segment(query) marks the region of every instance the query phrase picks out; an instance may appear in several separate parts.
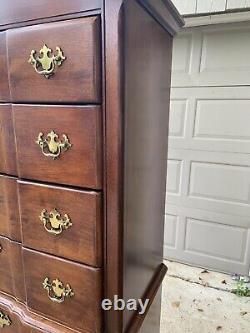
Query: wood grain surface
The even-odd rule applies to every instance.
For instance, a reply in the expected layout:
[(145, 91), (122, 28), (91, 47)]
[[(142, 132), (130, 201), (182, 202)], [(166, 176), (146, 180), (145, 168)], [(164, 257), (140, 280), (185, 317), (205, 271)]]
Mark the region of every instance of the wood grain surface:
[(0, 157), (1, 155), (0, 162), (0, 172), (11, 175), (17, 175), (16, 158), (15, 141), (13, 125), (12, 117), (11, 104), (0, 104)]
[[(23, 245), (38, 250), (64, 258), (73, 260), (93, 266), (100, 267), (102, 263), (102, 233), (101, 204), (101, 194), (94, 192), (87, 192), (56, 187), (47, 186), (40, 184), (35, 184), (23, 182), (18, 182), (22, 229)], [(49, 214), (55, 207), (62, 217), (67, 213), (70, 218), (72, 226), (58, 235), (54, 235), (47, 232), (39, 218), (42, 211), (45, 208)]]
[[(123, 234), (124, 254), (124, 284), (123, 295), (125, 299), (136, 298), (142, 298), (151, 280), (162, 261), (163, 254), (164, 221), (166, 182), (168, 138), (168, 128), (171, 74), (172, 38), (147, 12), (134, 1), (129, 1), (125, 7), (125, 73), (125, 125), (124, 176), (124, 197), (123, 216), (124, 230)], [(137, 330), (143, 333), (158, 333), (160, 328), (160, 306), (151, 319), (155, 323), (154, 328), (143, 325), (143, 330)], [(123, 323), (125, 331), (131, 320), (133, 312), (125, 310)], [(133, 329), (131, 333), (138, 332)]]
[(4, 236), (16, 241), (21, 241), (21, 228), (19, 216), (17, 185), (16, 178), (0, 175), (0, 235)]
[[(3, 332), (12, 333), (79, 333), (79, 331), (73, 330), (65, 326), (60, 325), (60, 324), (32, 312), (26, 307), (26, 305), (21, 303), (14, 298), (0, 292), (0, 310), (11, 319), (11, 326), (5, 326)], [(90, 333), (90, 332), (83, 330), (82, 329), (81, 333)]]
[(22, 261), (22, 257), (21, 244), (11, 241), (7, 238), (1, 237), (0, 235), (0, 244), (1, 248), (0, 253), (0, 291), (4, 292), (15, 297), (20, 301), (25, 302), (25, 289), (23, 269)]
[[(18, 172), (20, 177), (28, 179), (34, 179), (49, 182), (58, 183), (96, 189), (102, 189), (102, 142), (101, 119), (101, 108), (96, 106), (88, 106), (84, 107), (76, 106), (48, 106), (26, 105), (13, 105), (14, 123), (17, 148)], [(44, 133), (45, 138), (51, 130), (55, 131), (61, 140), (63, 134), (67, 135), (72, 145), (70, 149), (60, 155), (60, 157), (54, 160), (50, 157), (44, 156), (41, 149), (36, 141), (40, 132)]]
[[(72, 103), (99, 103), (101, 98), (100, 93), (101, 84), (100, 83), (101, 76), (100, 71), (100, 23), (98, 17), (91, 17), (65, 21), (9, 30), (7, 34), (7, 40), (9, 67), (11, 99), (13, 102)], [(55, 54), (57, 45), (63, 50), (66, 59), (61, 66), (56, 68), (56, 73), (49, 79), (37, 73), (33, 67), (28, 62), (31, 50), (37, 50), (37, 55), (45, 43)]]
[(30, 0), (1, 0), (0, 25), (8, 25), (12, 23), (27, 21), (44, 18), (52, 17), (60, 15), (68, 14), (99, 9), (102, 7), (102, 0), (76, 0), (72, 1), (66, 0), (53, 0), (53, 2), (50, 0), (36, 0), (36, 2), (31, 4)]
[[(27, 303), (28, 307), (42, 314), (46, 317), (53, 319), (74, 329), (98, 333), (102, 333), (101, 328), (102, 317), (101, 312), (102, 283), (101, 280), (101, 270), (74, 263), (37, 252), (24, 249), (23, 252), (27, 298)], [(47, 276), (51, 281), (57, 278), (61, 280), (64, 284), (69, 284), (73, 290), (75, 295), (71, 298), (67, 299), (61, 304), (52, 301), (48, 298), (47, 291), (43, 289), (42, 283)]]
[(7, 54), (6, 49), (6, 33), (4, 32), (0, 32), (0, 102), (8, 102), (10, 99), (9, 89), (8, 72)]

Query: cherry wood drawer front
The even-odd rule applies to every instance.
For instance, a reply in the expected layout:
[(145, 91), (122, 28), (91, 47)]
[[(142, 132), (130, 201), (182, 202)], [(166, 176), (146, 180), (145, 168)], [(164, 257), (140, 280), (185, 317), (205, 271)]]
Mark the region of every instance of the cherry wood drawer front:
[(31, 333), (30, 329), (29, 331), (25, 330), (23, 326), (16, 315), (15, 315), (3, 306), (0, 303), (0, 318), (2, 318), (2, 325), (3, 327), (0, 326), (0, 330), (4, 332), (5, 333)]
[[(102, 185), (101, 176), (102, 171), (101, 132), (101, 108), (95, 106), (83, 107), (77, 106), (73, 107), (55, 106), (39, 106), (15, 105), (13, 108), (17, 149), (18, 171), (20, 177), (24, 178), (77, 186), (96, 189), (101, 189)], [(66, 135), (71, 145), (66, 151), (62, 149), (61, 154), (56, 158), (43, 155), (49, 151), (37, 144), (39, 133), (43, 133), (43, 140), (50, 140), (47, 135), (53, 136), (52, 130), (59, 136), (58, 140), (64, 143), (67, 141), (63, 135)]]
[(0, 312), (0, 318), (3, 317), (4, 328), (0, 327), (0, 331), (5, 330), (2, 332), (21, 333), (76, 333), (76, 331), (49, 319), (45, 319), (44, 317), (37, 314), (31, 311), (27, 308), (26, 304), (16, 301), (16, 299), (0, 292), (0, 311), (2, 314), (2, 316)]
[(53, 4), (50, 0), (36, 0), (35, 5), (31, 5), (30, 0), (1, 0), (0, 25), (9, 24), (19, 22), (25, 22), (31, 20), (52, 17), (60, 15), (69, 14), (99, 9), (102, 7), (102, 0), (76, 0), (72, 1), (66, 0), (53, 0)]
[(0, 101), (8, 102), (10, 100), (9, 91), (8, 71), (7, 57), (6, 46), (6, 34), (7, 33), (3, 32), (1, 33), (0, 34)]
[[(23, 248), (23, 253), (26, 282), (27, 304), (29, 308), (48, 317), (64, 324), (74, 329), (78, 329), (82, 332), (101, 332), (101, 271), (98, 269), (90, 268), (86, 266), (74, 263), (61, 259), (29, 250)], [(55, 298), (55, 293), (51, 288), (51, 284), (57, 285), (56, 279), (60, 280), (63, 284), (63, 288), (71, 289), (74, 295), (65, 297), (63, 302), (61, 297), (58, 296), (57, 300), (61, 299), (61, 303), (52, 300), (48, 297)]]
[(23, 270), (22, 261), (22, 256), (21, 245), (6, 238), (0, 236), (0, 290), (10, 295), (14, 296), (21, 301), (25, 302), (25, 291)]
[[(16, 313), (17, 308), (16, 310), (15, 306), (10, 309), (4, 305), (3, 306), (0, 302), (0, 320), (2, 319), (1, 324), (2, 322), (3, 327), (0, 326), (0, 330), (3, 330), (4, 333), (49, 333), (53, 331), (51, 331), (39, 330), (28, 325), (24, 323), (25, 319), (25, 315), (23, 319), (24, 320), (20, 320), (21, 315)], [(34, 326), (38, 323), (34, 321)], [(5, 301), (3, 297), (1, 297), (4, 301)], [(58, 333), (58, 330), (57, 332), (54, 333)]]
[(0, 235), (5, 236), (13, 240), (21, 242), (21, 233), (18, 203), (17, 182), (15, 178), (11, 178), (6, 176), (0, 176)]
[[(27, 27), (10, 30), (7, 34), (7, 41), (9, 65), (10, 83), (10, 88), (12, 101), (17, 102), (43, 102), (98, 103), (101, 101), (100, 90), (101, 81), (100, 66), (100, 22), (98, 17), (91, 17)], [(55, 68), (54, 75), (48, 79), (42, 74), (37, 73), (35, 69), (28, 61), (32, 50), (36, 51), (35, 58), (39, 56), (39, 51), (43, 48), (44, 44), (53, 51), (50, 52), (44, 51), (44, 56), (41, 55), (42, 63), (46, 56), (57, 56), (56, 48), (59, 47), (62, 51), (65, 58), (59, 65), (55, 64)], [(39, 70), (40, 64), (37, 65), (38, 72), (42, 72), (46, 68), (49, 70), (54, 66), (47, 63)]]
[[(24, 246), (45, 252), (51, 254), (80, 262), (93, 266), (100, 267), (102, 262), (101, 219), (101, 195), (95, 192), (86, 192), (53, 187), (49, 186), (36, 185), (23, 182), (19, 182), (19, 192), (23, 242)], [(62, 223), (58, 224), (59, 219)], [(62, 216), (57, 215), (58, 213)]]
[(12, 117), (11, 105), (0, 104), (0, 172), (12, 175), (17, 175), (16, 160), (15, 146), (15, 142)]

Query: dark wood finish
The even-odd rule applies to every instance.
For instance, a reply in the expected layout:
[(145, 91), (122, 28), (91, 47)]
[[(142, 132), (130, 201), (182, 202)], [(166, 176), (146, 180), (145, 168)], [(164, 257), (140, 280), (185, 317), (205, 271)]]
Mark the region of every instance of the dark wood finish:
[[(13, 108), (15, 129), (17, 148), (18, 172), (19, 176), (23, 178), (40, 180), (50, 182), (79, 186), (87, 188), (101, 189), (102, 185), (102, 148), (101, 137), (102, 139), (101, 122), (101, 108), (96, 106), (89, 106), (83, 107), (77, 106), (73, 107), (59, 106), (14, 105)], [(50, 157), (44, 156), (40, 147), (36, 142), (39, 132), (43, 132), (45, 136), (53, 129), (59, 135), (66, 134), (71, 142), (72, 146), (68, 151), (62, 153), (58, 159), (54, 160)]]
[[(23, 182), (19, 182), (19, 194), (21, 217), (23, 245), (38, 250), (51, 254), (84, 263), (93, 266), (100, 267), (102, 263), (102, 235), (101, 231), (102, 227), (101, 212), (101, 194), (94, 192), (87, 192), (56, 187), (47, 186)], [(69, 229), (65, 230), (59, 235), (54, 235), (47, 232), (39, 217), (44, 208), (50, 213), (55, 207), (62, 215), (68, 214), (71, 220), (72, 225)]]
[(9, 92), (8, 75), (7, 52), (6, 54), (6, 34), (5, 32), (1, 32), (0, 35), (0, 102), (3, 101), (7, 102), (10, 98)]
[(184, 21), (179, 14), (179, 13), (176, 8), (171, 1), (165, 0), (158, 1), (152, 0), (137, 0), (138, 3), (161, 25), (167, 32), (173, 36), (174, 36), (179, 29), (180, 27), (184, 25)]
[[(58, 103), (99, 103), (101, 98), (100, 93), (100, 23), (98, 17), (84, 18), (34, 26), (10, 30), (7, 34), (7, 41), (9, 65), (10, 84), (11, 98), (13, 102), (40, 102), (45, 103), (49, 102)], [(50, 79), (46, 79), (43, 75), (39, 75), (28, 62), (29, 56), (32, 49), (38, 51), (43, 47), (44, 43), (55, 52), (57, 46), (61, 47), (66, 57), (66, 59), (57, 71)]]
[[(159, 312), (159, 309), (161, 309), (162, 301), (162, 286), (160, 286), (152, 304), (151, 304), (148, 312), (145, 318), (141, 318), (142, 316), (138, 317), (141, 319), (144, 319), (140, 330), (144, 333), (151, 333), (155, 331), (156, 327), (159, 328), (162, 326), (160, 325), (161, 319), (161, 312)], [(168, 315), (168, 313), (164, 313), (164, 315)]]
[[(122, 168), (123, 162), (123, 76), (122, 40), (123, 26), (122, 18), (123, 12), (122, 8), (123, 0), (109, 0), (105, 2), (105, 17), (106, 21), (105, 30), (105, 66), (106, 70), (105, 77), (105, 102), (106, 106), (105, 131), (105, 194), (106, 203), (105, 208), (106, 237), (105, 262), (105, 294), (108, 299), (113, 299), (113, 295), (118, 295), (119, 299), (123, 297), (123, 260), (122, 256), (123, 244), (122, 200), (123, 176), (123, 172)], [(122, 321), (123, 315), (121, 311), (111, 310), (105, 313), (106, 319), (106, 329), (108, 333), (122, 332)]]
[(4, 326), (4, 332), (11, 333), (75, 333), (80, 331), (72, 330), (68, 328), (50, 320), (40, 316), (32, 312), (27, 309), (26, 305), (23, 304), (17, 301), (13, 298), (1, 293), (0, 294), (0, 311), (2, 311), (7, 315), (8, 315), (12, 322), (11, 326)]
[[(183, 22), (173, 5), (167, 0), (156, 1), (150, 0), (78, 0), (74, 1), (56, 0), (48, 4), (48, 0), (3, 0), (4, 11), (0, 12), (0, 30), (11, 29), (0, 35), (0, 73), (4, 78), (0, 83), (0, 101), (9, 102), (8, 77), (10, 82), (13, 120), (16, 145), (17, 169), (20, 194), (17, 198), (17, 183), (14, 178), (0, 177), (0, 205), (3, 222), (0, 226), (0, 235), (21, 240), (20, 225), (17, 210), (19, 199), (23, 230), (22, 239), (22, 258), (24, 263), (25, 285), (25, 294), (28, 307), (0, 292), (0, 304), (10, 315), (15, 323), (4, 331), (15, 333), (159, 333), (161, 283), (167, 269), (162, 264), (165, 183), (166, 175), (167, 136), (171, 62), (172, 37)], [(40, 50), (44, 43), (54, 50), (56, 46), (61, 47), (67, 59), (49, 80), (37, 74), (27, 60), (32, 49)], [(101, 302), (103, 298), (113, 299), (115, 295), (121, 298), (150, 298), (150, 306), (142, 317), (136, 312), (112, 311), (101, 312)], [(45, 157), (36, 142), (39, 133), (43, 132), (45, 137), (52, 129), (61, 137), (66, 134), (73, 146), (56, 159)], [(43, 209), (54, 209), (70, 216), (73, 226), (57, 237), (47, 233), (38, 217)], [(47, 276), (52, 280), (58, 278), (65, 284), (69, 282), (76, 295), (60, 304), (51, 301), (41, 284)], [(11, 123), (10, 108), (7, 104), (2, 116), (2, 126), (8, 128), (0, 140), (6, 140), (0, 148), (0, 157), (5, 156), (10, 147)], [(18, 251), (7, 265), (14, 265), (18, 277), (21, 245), (17, 245)], [(8, 54), (8, 64), (2, 66)], [(10, 172), (9, 161), (5, 167)], [(16, 244), (7, 239), (7, 243)]]
[[(105, 4), (106, 22), (105, 39), (106, 97), (106, 121), (105, 125), (106, 163), (106, 242), (106, 289), (105, 294), (110, 298), (115, 294), (126, 299), (142, 297), (150, 281), (162, 259), (165, 179), (165, 170), (167, 150), (167, 137), (170, 71), (172, 46), (170, 37), (157, 22), (155, 15), (144, 10), (140, 6), (148, 1), (141, 1), (140, 5), (133, 0), (123, 1), (106, 0)], [(106, 315), (107, 332), (123, 332), (129, 323), (133, 314), (109, 311)], [(155, 12), (159, 12), (159, 5), (151, 2)], [(159, 332), (159, 324), (154, 327), (155, 332)], [(132, 15), (132, 8), (136, 9), (136, 14)], [(125, 126), (125, 142), (123, 138), (123, 132)], [(153, 128), (149, 128), (151, 120)], [(149, 193), (152, 185), (152, 194)], [(162, 17), (167, 17), (164, 12)]]
[[(149, 302), (146, 310), (144, 314), (142, 315), (137, 312), (136, 312), (132, 318), (130, 323), (126, 331), (126, 333), (138, 333), (142, 327), (145, 323), (144, 321), (148, 314), (153, 303), (160, 288), (164, 278), (167, 272), (167, 267), (163, 264), (162, 263), (156, 271), (145, 293), (142, 298), (142, 299), (144, 303), (148, 300), (150, 301)], [(158, 322), (156, 321), (154, 322), (154, 326), (150, 328), (150, 332), (148, 329), (147, 333), (151, 333), (153, 328), (154, 330), (156, 325), (157, 326), (159, 327), (160, 323), (160, 314), (159, 307), (153, 310), (158, 312), (154, 316), (154, 317), (158, 316)], [(144, 330), (149, 328), (146, 327), (147, 326), (143, 327), (143, 332), (147, 332)], [(152, 316), (151, 319), (152, 321)]]
[(0, 172), (12, 175), (17, 175), (16, 159), (15, 142), (12, 117), (11, 105), (5, 104), (0, 104), (0, 157), (1, 155), (0, 162)]
[(0, 303), (0, 311), (4, 313), (5, 316), (6, 314), (11, 321), (11, 325), (9, 326), (4, 326), (4, 328), (3, 328), (6, 333), (24, 333), (23, 330), (22, 324), (21, 323), (15, 315), (12, 315), (11, 311), (6, 310), (5, 307), (3, 307)]
[[(125, 144), (124, 169), (124, 271), (124, 299), (141, 298), (144, 294), (151, 280), (162, 261), (163, 253), (164, 219), (166, 184), (165, 185), (167, 162), (168, 125), (171, 72), (172, 38), (139, 4), (130, 0), (125, 7), (125, 34), (124, 38), (125, 48), (125, 116), (124, 123), (126, 124), (124, 136)], [(125, 330), (134, 312), (125, 311), (123, 324)], [(152, 333), (160, 332), (157, 325)]]
[(22, 260), (21, 245), (18, 243), (9, 240), (8, 238), (0, 237), (0, 291), (4, 292), (15, 297), (21, 301), (25, 303), (25, 288), (23, 271)]
[(31, 4), (30, 0), (2, 0), (1, 2), (0, 21), (0, 25), (5, 25), (13, 23), (26, 21), (48, 17), (50, 17), (67, 14), (75, 13), (83, 11), (88, 11), (92, 10), (101, 9), (102, 5), (102, 0), (76, 0), (72, 1), (64, 0), (53, 0), (52, 4), (50, 0), (36, 0), (36, 2)]
[[(102, 295), (101, 278), (101, 270), (92, 268), (78, 264), (74, 264), (68, 261), (25, 249), (24, 248), (23, 255), (25, 273), (27, 300), (28, 307), (48, 317), (82, 332), (102, 333), (101, 326), (101, 299)], [(48, 298), (47, 291), (43, 289), (42, 283), (46, 277), (53, 279), (59, 278), (64, 284), (69, 283), (74, 291), (75, 296), (60, 304), (53, 302)]]
[(0, 231), (0, 235), (1, 235), (20, 242), (21, 240), (21, 232), (19, 214), (18, 206), (17, 183), (15, 178), (11, 177), (2, 176), (0, 174)]

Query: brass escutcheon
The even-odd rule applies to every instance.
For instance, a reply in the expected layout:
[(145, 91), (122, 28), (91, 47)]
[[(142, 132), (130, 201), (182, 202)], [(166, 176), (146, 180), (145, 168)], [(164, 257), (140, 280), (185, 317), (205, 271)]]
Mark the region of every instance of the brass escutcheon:
[(65, 213), (63, 218), (59, 212), (58, 212), (56, 208), (54, 208), (49, 214), (46, 209), (43, 209), (39, 217), (40, 219), (43, 223), (45, 230), (49, 233), (54, 235), (58, 235), (62, 233), (64, 229), (65, 230), (66, 230), (72, 226), (72, 223), (70, 217), (66, 214)]
[(0, 312), (0, 328), (4, 328), (4, 326), (9, 326), (11, 325), (11, 321), (10, 318), (1, 311)]
[(69, 141), (68, 137), (64, 134), (62, 136), (63, 140), (62, 141), (58, 139), (60, 137), (55, 133), (53, 129), (51, 132), (47, 134), (46, 138), (42, 137), (45, 135), (41, 132), (40, 132), (36, 141), (36, 142), (40, 147), (42, 149), (42, 153), (46, 156), (48, 157), (52, 157), (54, 159), (58, 158), (63, 151), (67, 151), (72, 145)]
[(59, 303), (63, 303), (65, 300), (65, 298), (70, 298), (74, 296), (74, 293), (69, 284), (66, 284), (65, 288), (63, 284), (58, 278), (57, 278), (51, 282), (50, 283), (50, 279), (47, 277), (46, 277), (43, 283), (43, 286), (46, 291), (47, 289), (48, 296), (51, 301)]
[(38, 74), (42, 75), (46, 78), (48, 79), (55, 73), (56, 67), (57, 66), (61, 66), (63, 62), (66, 58), (63, 54), (63, 52), (60, 47), (56, 46), (56, 55), (52, 54), (52, 49), (48, 48), (48, 47), (45, 43), (42, 48), (39, 52), (39, 55), (35, 54), (38, 53), (34, 50), (31, 51), (30, 56), (28, 60), (28, 63), (30, 63)]

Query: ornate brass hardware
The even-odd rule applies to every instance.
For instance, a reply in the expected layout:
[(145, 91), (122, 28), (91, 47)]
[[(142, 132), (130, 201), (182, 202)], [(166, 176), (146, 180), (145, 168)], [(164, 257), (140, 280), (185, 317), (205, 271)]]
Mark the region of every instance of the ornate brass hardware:
[(53, 302), (62, 303), (65, 301), (65, 298), (70, 298), (74, 296), (74, 293), (69, 284), (66, 284), (65, 288), (63, 284), (59, 279), (56, 279), (51, 282), (50, 283), (50, 279), (47, 277), (46, 277), (43, 283), (43, 286), (45, 290), (47, 290), (48, 295), (49, 299), (53, 301)]
[(60, 234), (65, 230), (72, 226), (72, 223), (69, 216), (65, 213), (63, 218), (62, 218), (60, 213), (56, 210), (58, 209), (53, 209), (49, 214), (46, 209), (43, 209), (39, 217), (41, 221), (42, 221), (47, 232), (48, 232), (55, 235), (59, 235)]
[(1, 311), (0, 312), (0, 328), (4, 328), (4, 326), (9, 326), (11, 325), (11, 321), (10, 318)]
[(63, 54), (63, 51), (57, 45), (56, 50), (56, 55), (52, 54), (52, 49), (48, 48), (48, 47), (45, 43), (39, 53), (38, 57), (36, 54), (37, 52), (34, 50), (31, 51), (30, 56), (28, 61), (33, 67), (38, 74), (43, 75), (44, 75), (45, 78), (49, 79), (55, 72), (56, 66), (61, 66), (63, 62), (66, 58)]
[(42, 151), (43, 154), (48, 157), (52, 157), (54, 159), (58, 158), (63, 151), (67, 151), (72, 145), (69, 141), (68, 137), (64, 134), (62, 135), (63, 141), (57, 139), (60, 137), (52, 130), (51, 132), (47, 134), (46, 138), (42, 137), (45, 135), (41, 132), (40, 132), (36, 141), (37, 144), (41, 147)]

